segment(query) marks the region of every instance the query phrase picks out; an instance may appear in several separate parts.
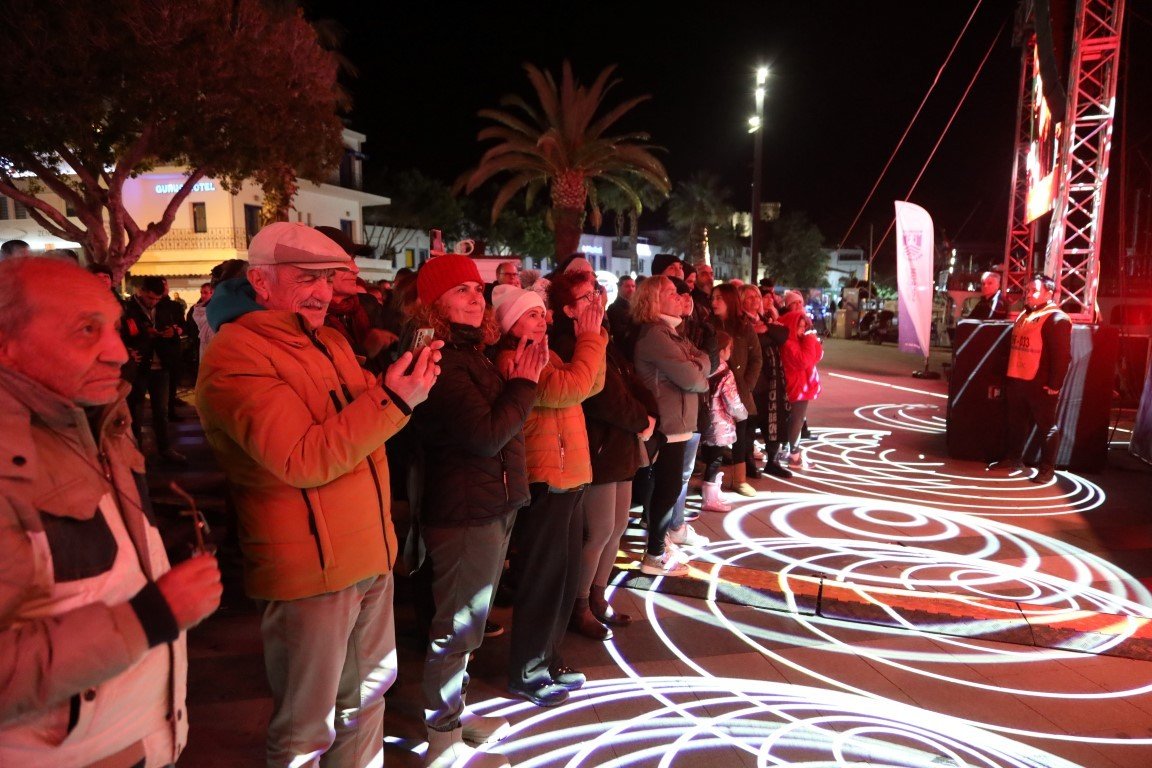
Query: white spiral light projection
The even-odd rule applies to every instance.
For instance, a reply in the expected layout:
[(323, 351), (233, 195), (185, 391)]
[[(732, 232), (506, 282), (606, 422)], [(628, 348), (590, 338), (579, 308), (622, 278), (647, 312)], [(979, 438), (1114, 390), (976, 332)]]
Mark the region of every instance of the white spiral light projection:
[(941, 407), (929, 404), (878, 404), (857, 408), (854, 412), (857, 417), (864, 421), (882, 427), (929, 434), (945, 434), (947, 424)]
[[(773, 481), (773, 491), (781, 485), (799, 490), (834, 495), (850, 495), (925, 505), (935, 509), (950, 509), (973, 515), (1025, 517), (1077, 514), (1100, 508), (1106, 496), (1098, 486), (1072, 473), (1058, 472), (1059, 481), (1040, 486), (1027, 481), (1027, 475), (1012, 476), (987, 472), (976, 462), (966, 462), (967, 474), (951, 469), (942, 459), (884, 447), (884, 439), (892, 433), (882, 429), (814, 429), (814, 439), (801, 445), (809, 467), (789, 480)], [(871, 413), (898, 414), (913, 406), (884, 405), (857, 410)], [(918, 419), (909, 431), (930, 432)]]
[[(1139, 581), (1101, 557), (1046, 535), (996, 520), (898, 502), (819, 494), (777, 494), (763, 500), (745, 504), (725, 515), (723, 525), (728, 538), (692, 552), (700, 560), (776, 572), (848, 581), (861, 586), (950, 593), (973, 597), (1024, 602), (1050, 610), (1090, 611), (1152, 618), (1152, 593)], [(778, 536), (763, 537), (763, 530), (775, 531)]]
[[(1127, 636), (1124, 630), (1081, 639), (1075, 652), (979, 639), (980, 622), (996, 623), (997, 604), (1004, 606), (1004, 622), (1021, 622), (1020, 602), (1034, 615), (1080, 610), (1131, 617), (1133, 622), (1152, 617), (1152, 595), (1141, 583), (1104, 559), (1049, 536), (1010, 524), (1004, 519), (1081, 514), (1100, 508), (1105, 496), (1099, 487), (1070, 473), (1041, 488), (1023, 479), (983, 472), (974, 462), (968, 472), (905, 447), (942, 433), (941, 409), (932, 405), (881, 404), (855, 410), (870, 429), (819, 429), (803, 447), (809, 466), (789, 481), (771, 481), (770, 491), (720, 517), (705, 513), (703, 524), (722, 522), (723, 535), (704, 547), (688, 550), (707, 591), (686, 599), (656, 588), (641, 592), (647, 623), (666, 650), (656, 677), (627, 656), (628, 628), (604, 645), (624, 678), (591, 681), (563, 706), (548, 710), (500, 698), (474, 704), (477, 712), (509, 716), (514, 730), (496, 749), (518, 766), (607, 766), (613, 768), (676, 765), (680, 756), (718, 766), (877, 766), (931, 768), (1078, 768), (1074, 763), (1016, 739), (1072, 750), (1071, 742), (1119, 748), (1123, 755), (1152, 754), (1152, 738), (1074, 734), (1036, 713), (1052, 707), (1107, 706), (1130, 697), (1152, 698), (1152, 675), (1109, 686), (1072, 683), (1072, 672)], [(871, 609), (886, 613), (885, 626), (806, 615), (795, 602), (802, 580), (810, 593), (814, 579), (863, 588)], [(962, 607), (981, 607), (982, 620), (959, 615), (903, 616), (900, 607), (882, 604), (885, 589), (919, 593), (946, 593)], [(730, 566), (775, 574), (792, 611), (754, 610), (746, 588), (725, 573)], [(873, 684), (876, 675), (902, 681), (950, 715), (888, 699)], [(809, 685), (731, 677), (733, 654), (754, 653), (776, 670), (761, 676), (792, 678)], [(1062, 675), (1027, 674), (1030, 664), (1060, 661), (1070, 673)], [(905, 434), (899, 449), (883, 445), (897, 431)], [(1006, 679), (996, 673), (1009, 663), (1022, 672)], [(1026, 720), (1013, 716), (1022, 709), (1033, 710)], [(954, 706), (972, 698), (979, 707)], [(669, 666), (686, 673), (668, 678)]]
[(799, 766), (823, 767), (854, 765), (899, 768), (1078, 768), (1075, 764), (1031, 746), (974, 727), (963, 721), (892, 701), (883, 701), (818, 688), (744, 679), (675, 677), (637, 677), (591, 682), (574, 694), (562, 708), (543, 711), (532, 705), (492, 699), (476, 708), (484, 714), (498, 714), (516, 721), (512, 731), (497, 750), (519, 768), (671, 766), (687, 755), (714, 765)]

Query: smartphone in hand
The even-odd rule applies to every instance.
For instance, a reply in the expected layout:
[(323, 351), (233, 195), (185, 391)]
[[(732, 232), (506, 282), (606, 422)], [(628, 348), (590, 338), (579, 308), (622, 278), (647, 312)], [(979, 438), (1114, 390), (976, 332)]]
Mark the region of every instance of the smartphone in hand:
[(416, 330), (409, 348), (412, 354), (412, 359), (406, 371), (406, 375), (410, 375), (414, 369), (419, 355), (422, 350), (430, 345), (435, 338), (435, 332), (433, 328), (428, 327), (424, 327)]

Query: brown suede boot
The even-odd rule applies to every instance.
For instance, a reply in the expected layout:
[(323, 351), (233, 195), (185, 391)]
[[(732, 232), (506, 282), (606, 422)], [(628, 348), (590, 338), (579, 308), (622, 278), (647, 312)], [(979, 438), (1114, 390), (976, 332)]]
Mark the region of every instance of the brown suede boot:
[(745, 497), (753, 497), (757, 495), (756, 489), (747, 482), (746, 466), (743, 464), (731, 465), (734, 477), (731, 480), (734, 492)]
[(722, 490), (737, 493), (736, 470), (735, 465), (723, 465), (719, 468), (723, 476), (722, 485)]

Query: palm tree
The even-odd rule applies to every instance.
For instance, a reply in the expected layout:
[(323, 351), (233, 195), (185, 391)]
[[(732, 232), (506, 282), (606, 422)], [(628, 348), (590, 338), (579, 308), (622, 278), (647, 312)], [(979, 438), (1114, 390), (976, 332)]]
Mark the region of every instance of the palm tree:
[(608, 186), (597, 192), (597, 201), (602, 212), (613, 214), (615, 233), (615, 238), (618, 244), (623, 241), (628, 212), (633, 209), (633, 200), (618, 187), (614, 186)]
[(483, 109), (478, 114), (497, 123), (480, 131), (477, 139), (498, 141), (482, 155), (479, 164), (456, 183), (470, 193), (494, 175), (511, 174), (496, 197), (492, 210), (493, 222), (511, 198), (524, 189), (528, 204), (543, 187), (548, 186), (557, 260), (577, 250), (586, 207), (591, 203), (593, 221), (598, 227), (600, 214), (596, 199), (596, 184), (613, 185), (640, 205), (639, 197), (627, 174), (632, 173), (666, 193), (671, 188), (664, 167), (652, 153), (648, 133), (638, 132), (606, 136), (606, 131), (648, 95), (631, 98), (599, 115), (605, 96), (620, 80), (611, 78), (615, 65), (605, 68), (588, 88), (575, 81), (569, 61), (564, 62), (559, 86), (550, 74), (529, 63), (524, 65), (539, 104), (535, 107), (516, 94), (503, 97), (500, 105), (516, 108), (523, 116), (506, 109)]
[(722, 188), (716, 175), (697, 173), (688, 181), (680, 183), (670, 197), (668, 211), (669, 222), (686, 236), (688, 256), (693, 263), (706, 263), (708, 259), (708, 229), (720, 225), (730, 218), (732, 211), (727, 202), (729, 192)]
[(713, 266), (717, 267), (717, 274), (721, 274), (721, 266), (725, 266), (725, 274), (739, 274), (743, 270), (739, 269), (740, 255), (747, 241), (740, 227), (732, 218), (714, 227), (709, 230), (709, 247)]

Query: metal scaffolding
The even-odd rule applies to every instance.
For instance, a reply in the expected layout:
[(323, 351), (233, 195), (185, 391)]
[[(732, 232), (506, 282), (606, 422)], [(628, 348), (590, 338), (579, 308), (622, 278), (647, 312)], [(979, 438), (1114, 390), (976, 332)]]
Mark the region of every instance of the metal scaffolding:
[(1114, 117), (1124, 0), (1080, 0), (1077, 10), (1069, 83), (1070, 89), (1061, 150), (1059, 182), (1045, 262), (1046, 273), (1055, 276), (1062, 301), (1075, 321), (1091, 322), (1095, 319), (1100, 257), (1100, 239)]
[[(1056, 184), (1043, 269), (1056, 280), (1061, 302), (1076, 322), (1095, 321), (1100, 258), (1100, 238), (1114, 118), (1124, 0), (1078, 0), (1068, 81), (1070, 85), (1055, 168)], [(1029, 180), (1025, 169), (1033, 140), (1032, 129), (1036, 98), (1036, 41), (1031, 4), (1026, 2), (1018, 37), (1023, 49), (1020, 94), (1018, 104), (1015, 165), (1004, 260), (1005, 288), (1011, 293), (1021, 291), (1036, 262), (1036, 221), (1028, 223), (1027, 201)]]
[(1031, 134), (1036, 52), (1036, 37), (1032, 29), (1021, 29), (1017, 33), (1022, 50), (1021, 73), (1015, 134), (1016, 138), (1006, 245), (1002, 281), (1002, 290), (1012, 301), (1023, 294), (1025, 283), (1034, 271), (1033, 256), (1036, 223), (1027, 220), (1028, 177), (1027, 162), (1032, 138)]

